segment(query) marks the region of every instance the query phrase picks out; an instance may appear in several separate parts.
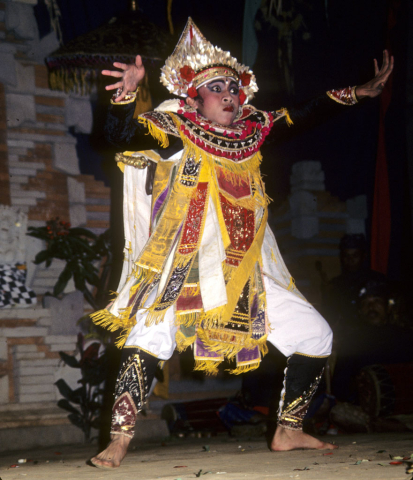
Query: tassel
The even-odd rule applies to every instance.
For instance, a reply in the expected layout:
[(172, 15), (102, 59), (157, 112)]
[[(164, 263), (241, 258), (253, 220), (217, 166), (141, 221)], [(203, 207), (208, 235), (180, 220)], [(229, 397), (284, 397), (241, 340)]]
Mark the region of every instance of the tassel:
[(287, 125), (289, 126), (293, 125), (293, 122), (291, 118), (287, 109), (286, 108), (282, 108), (282, 109), (276, 111), (276, 112), (280, 117), (285, 116)]

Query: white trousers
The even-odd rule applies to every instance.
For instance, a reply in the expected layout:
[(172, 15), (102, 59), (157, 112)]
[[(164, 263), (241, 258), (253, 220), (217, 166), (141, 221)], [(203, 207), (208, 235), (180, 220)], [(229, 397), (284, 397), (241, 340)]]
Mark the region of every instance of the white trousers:
[[(294, 353), (317, 357), (326, 357), (331, 353), (332, 339), (332, 333), (328, 324), (320, 314), (310, 304), (293, 293), (281, 287), (268, 277), (264, 276), (270, 332), (268, 334), (268, 341), (274, 345), (281, 353), (288, 357)], [(168, 360), (172, 355), (176, 346), (175, 336), (177, 329), (175, 322), (174, 307), (170, 307), (167, 311), (163, 322), (146, 327), (145, 322), (147, 313), (141, 309), (136, 316), (137, 323), (133, 328), (126, 342), (125, 347), (136, 347), (147, 351), (161, 360)], [(154, 301), (155, 291), (147, 302), (148, 306)]]

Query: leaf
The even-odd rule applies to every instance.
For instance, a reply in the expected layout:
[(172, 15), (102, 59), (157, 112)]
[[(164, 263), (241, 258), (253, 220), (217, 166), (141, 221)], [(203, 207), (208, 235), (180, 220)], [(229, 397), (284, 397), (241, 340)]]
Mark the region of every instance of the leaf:
[(85, 277), (78, 271), (77, 270), (74, 274), (74, 281), (76, 289), (81, 291), (83, 292), (84, 291), (86, 287), (85, 282)]
[(401, 461), (394, 461), (390, 462), (390, 465), (401, 465), (404, 463)]
[(92, 274), (96, 274), (96, 272), (98, 272), (97, 268), (91, 263), (87, 262), (84, 265), (86, 271)]
[(53, 292), (54, 296), (58, 296), (61, 292), (62, 293), (71, 277), (72, 277), (72, 272), (70, 268), (70, 264), (67, 264), (64, 269), (59, 276), (57, 281), (54, 287)]
[(84, 352), (81, 359), (80, 364), (81, 365), (91, 360), (97, 360), (98, 358), (98, 353), (101, 345), (99, 342), (95, 342), (90, 345), (87, 348)]
[(70, 229), (69, 230), (69, 236), (84, 236), (95, 240), (97, 237), (93, 232), (87, 229), (79, 227), (75, 227)]
[(200, 477), (202, 472), (202, 468), (201, 471), (200, 469), (198, 473), (195, 473), (196, 478), (197, 477)]
[(106, 380), (107, 376), (107, 372), (105, 368), (98, 368), (94, 369), (88, 369), (88, 371), (84, 373), (84, 380), (89, 384), (92, 386), (97, 386), (101, 384), (102, 382)]
[(95, 286), (99, 286), (100, 282), (100, 279), (98, 275), (94, 273), (85, 272), (85, 276), (88, 283)]
[(77, 247), (81, 249), (82, 252), (86, 252), (90, 254), (95, 258), (96, 254), (87, 241), (83, 239), (75, 237), (70, 237), (70, 242), (72, 242), (73, 246), (73, 247)]
[(68, 416), (68, 417), (72, 424), (80, 428), (84, 431), (85, 424), (84, 419), (80, 416), (73, 413), (69, 415)]
[(77, 391), (73, 391), (66, 382), (65, 380), (61, 379), (54, 383), (57, 387), (61, 395), (66, 399), (74, 403), (80, 403), (78, 394), (74, 392), (78, 392)]
[(88, 401), (86, 405), (88, 409), (88, 410), (93, 413), (98, 411), (98, 410), (102, 408), (102, 407), (101, 403), (93, 401), (89, 402)]
[(86, 391), (84, 386), (82, 386), (73, 391), (73, 397), (71, 400), (73, 403), (84, 404), (86, 397)]
[(403, 460), (403, 457), (401, 456), (395, 456), (391, 458), (394, 460)]
[(50, 254), (49, 250), (43, 250), (39, 252), (38, 252), (35, 257), (34, 262), (36, 265), (46, 261), (49, 259), (50, 259)]
[(210, 450), (210, 446), (209, 445), (205, 445), (204, 447), (203, 445), (203, 450), (207, 452), (211, 451)]
[(59, 354), (64, 363), (73, 368), (80, 368), (80, 364), (76, 358), (62, 351), (60, 351)]
[(57, 403), (57, 405), (61, 408), (66, 410), (72, 413), (77, 415), (81, 415), (81, 412), (79, 411), (71, 405), (69, 401), (65, 399), (60, 399)]
[(387, 451), (385, 450), (380, 450), (375, 453), (384, 453)]

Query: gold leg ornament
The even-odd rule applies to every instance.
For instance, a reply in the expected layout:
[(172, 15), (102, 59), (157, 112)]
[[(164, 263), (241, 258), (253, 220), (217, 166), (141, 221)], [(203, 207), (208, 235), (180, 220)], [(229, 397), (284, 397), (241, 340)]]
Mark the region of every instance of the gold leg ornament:
[(285, 372), (284, 385), (278, 420), (278, 424), (284, 428), (292, 430), (302, 430), (303, 426), (303, 421), (306, 415), (310, 402), (318, 387), (321, 380), (327, 357), (316, 358), (293, 353), (288, 359)]
[(112, 414), (111, 435), (121, 434), (133, 439), (135, 425), (138, 413), (141, 411), (147, 399), (151, 385), (155, 375), (158, 359), (138, 349), (132, 349), (128, 348), (123, 350), (122, 354), (121, 367), (118, 376), (115, 389), (115, 401), (112, 410)]

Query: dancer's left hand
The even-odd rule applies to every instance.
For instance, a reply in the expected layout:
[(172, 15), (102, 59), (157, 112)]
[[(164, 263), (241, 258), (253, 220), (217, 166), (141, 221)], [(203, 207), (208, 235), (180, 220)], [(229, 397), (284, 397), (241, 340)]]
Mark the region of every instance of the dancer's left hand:
[(359, 99), (366, 97), (373, 98), (381, 94), (388, 79), (393, 69), (394, 65), (394, 58), (392, 55), (390, 58), (388, 51), (384, 49), (383, 56), (383, 63), (381, 69), (379, 69), (377, 60), (374, 58), (375, 77), (364, 85), (356, 87), (356, 94)]

